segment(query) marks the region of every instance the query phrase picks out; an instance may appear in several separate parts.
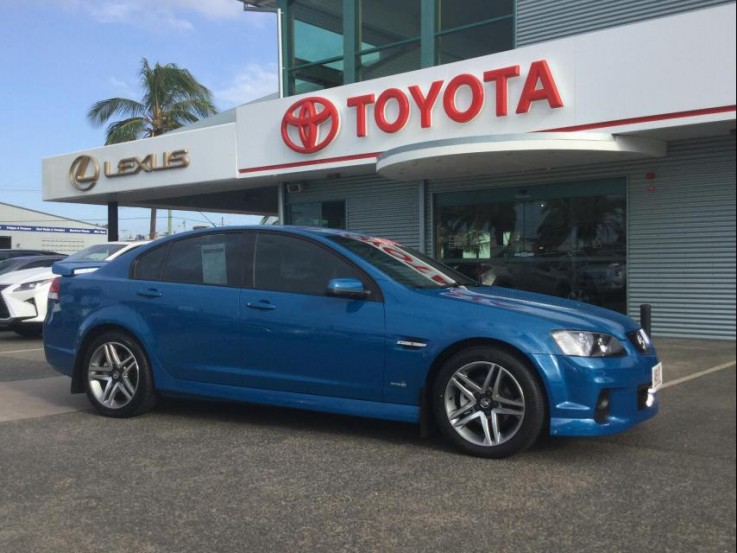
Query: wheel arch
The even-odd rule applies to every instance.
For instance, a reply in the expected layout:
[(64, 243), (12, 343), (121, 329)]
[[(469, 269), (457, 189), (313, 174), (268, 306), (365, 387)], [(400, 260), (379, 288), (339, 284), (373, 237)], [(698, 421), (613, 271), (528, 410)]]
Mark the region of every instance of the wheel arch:
[(539, 368), (521, 349), (507, 342), (491, 338), (470, 338), (450, 345), (437, 356), (429, 368), (421, 393), (420, 410), (420, 421), (423, 435), (428, 435), (435, 426), (434, 416), (432, 410), (431, 398), (436, 379), (442, 367), (453, 355), (467, 348), (481, 346), (491, 347), (505, 352), (515, 357), (527, 366), (540, 385), (544, 392), (545, 406), (545, 420), (549, 421), (550, 405), (550, 397), (549, 390)]
[[(150, 366), (151, 362), (150, 356), (147, 349), (141, 340), (136, 337), (134, 333), (124, 326), (116, 323), (103, 323), (88, 329), (81, 339), (78, 346), (75, 358), (72, 377), (71, 388), (71, 393), (84, 393), (84, 361), (86, 350), (91, 343), (100, 336), (111, 331), (119, 332), (124, 334), (137, 343), (148, 359)], [(153, 371), (150, 378), (154, 379)]]

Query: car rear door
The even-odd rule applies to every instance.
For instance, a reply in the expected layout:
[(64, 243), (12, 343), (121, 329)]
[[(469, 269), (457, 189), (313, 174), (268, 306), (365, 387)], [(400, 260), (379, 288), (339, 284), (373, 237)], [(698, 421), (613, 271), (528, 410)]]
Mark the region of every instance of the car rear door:
[(152, 354), (170, 377), (185, 381), (232, 385), (242, 385), (241, 352), (239, 343), (240, 305), (243, 259), (242, 232), (219, 232), (211, 234), (198, 235), (167, 243), (163, 246), (150, 251), (136, 261), (133, 271), (134, 283), (134, 309), (140, 315), (149, 335), (148, 339), (153, 346)]

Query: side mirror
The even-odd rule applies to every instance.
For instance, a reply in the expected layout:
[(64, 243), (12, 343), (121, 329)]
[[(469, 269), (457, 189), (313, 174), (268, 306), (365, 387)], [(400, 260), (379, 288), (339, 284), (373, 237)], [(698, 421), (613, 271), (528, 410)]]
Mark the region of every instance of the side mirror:
[(327, 288), (327, 294), (331, 296), (358, 299), (365, 299), (370, 295), (370, 291), (365, 290), (363, 284), (360, 280), (353, 278), (337, 278), (329, 281)]

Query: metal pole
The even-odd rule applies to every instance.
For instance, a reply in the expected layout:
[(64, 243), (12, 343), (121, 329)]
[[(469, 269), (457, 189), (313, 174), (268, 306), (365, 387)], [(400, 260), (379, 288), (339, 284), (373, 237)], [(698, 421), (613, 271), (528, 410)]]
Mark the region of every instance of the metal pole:
[(119, 227), (118, 206), (118, 202), (108, 202), (108, 241), (110, 242), (119, 241)]
[(649, 337), (652, 337), (651, 331), (652, 321), (652, 306), (649, 304), (640, 304), (640, 322), (642, 327), (645, 331)]

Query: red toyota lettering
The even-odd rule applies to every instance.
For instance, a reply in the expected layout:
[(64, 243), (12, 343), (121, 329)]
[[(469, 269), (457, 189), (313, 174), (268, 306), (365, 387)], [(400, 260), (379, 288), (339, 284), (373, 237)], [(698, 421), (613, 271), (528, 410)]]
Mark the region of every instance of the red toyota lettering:
[[(409, 102), (406, 95), (400, 90), (396, 88), (391, 88), (384, 91), (377, 99), (374, 114), (375, 120), (378, 128), (387, 133), (395, 133), (402, 129), (406, 124), (409, 118)], [(388, 121), (386, 115), (386, 105), (391, 99), (395, 101), (398, 111), (396, 120), (393, 123)]]
[[(540, 60), (532, 63), (522, 91), (516, 113), (528, 113), (532, 101), (547, 100), (550, 108), (558, 108), (563, 106), (563, 103), (552, 75), (549, 66), (545, 60)], [(538, 81), (541, 85), (541, 88), (537, 88)]]
[(441, 80), (433, 82), (426, 97), (418, 85), (409, 86), (409, 90), (414, 100), (420, 111), (422, 128), (428, 128), (432, 126), (432, 109), (440, 93), (444, 81)]
[[(448, 84), (444, 93), (443, 102), (446, 114), (453, 120), (460, 123), (464, 123), (469, 121), (476, 117), (483, 107), (484, 99), (484, 92), (483, 85), (479, 79), (469, 74), (462, 74), (452, 79)], [(471, 103), (465, 111), (459, 110), (456, 104), (456, 97), (458, 89), (463, 86), (467, 86), (470, 90), (472, 95)]]
[(508, 79), (520, 76), (520, 66), (516, 65), (488, 71), (484, 72), (484, 82), (494, 82), (496, 91), (496, 116), (506, 116), (508, 112)]
[(373, 94), (365, 95), (347, 98), (347, 107), (356, 107), (356, 119), (357, 137), (367, 137), (366, 106), (375, 103), (375, 98)]

